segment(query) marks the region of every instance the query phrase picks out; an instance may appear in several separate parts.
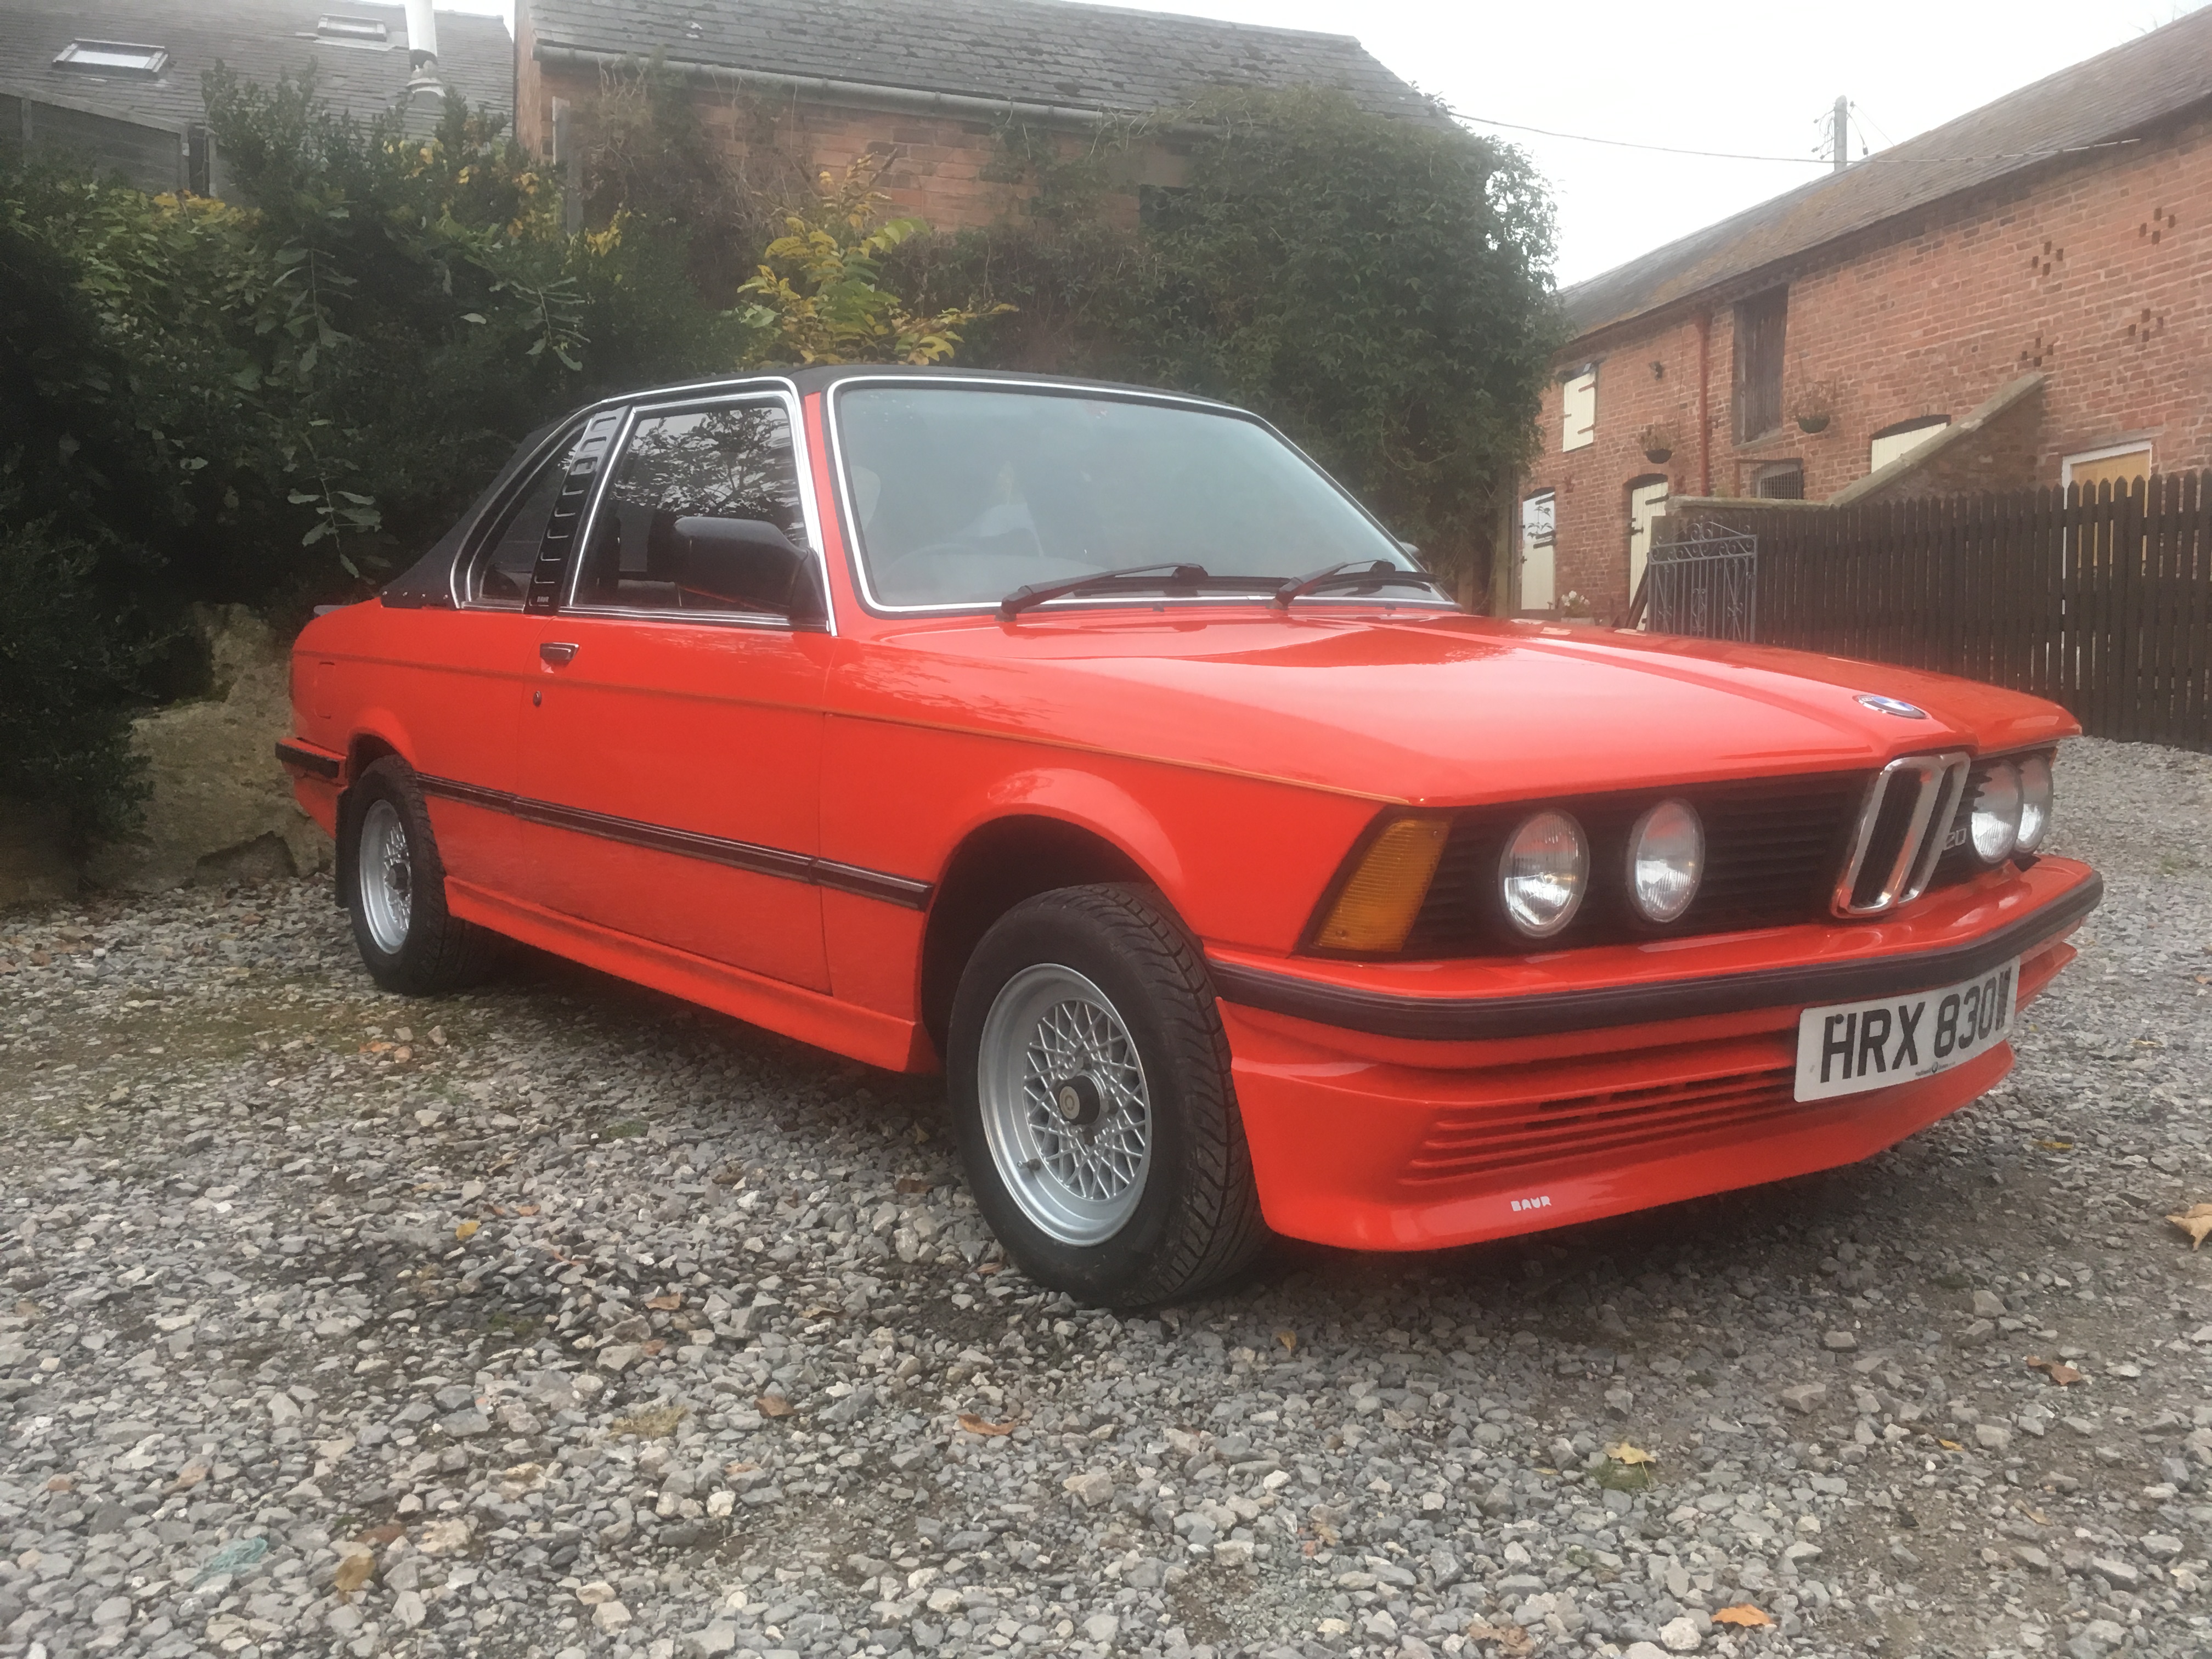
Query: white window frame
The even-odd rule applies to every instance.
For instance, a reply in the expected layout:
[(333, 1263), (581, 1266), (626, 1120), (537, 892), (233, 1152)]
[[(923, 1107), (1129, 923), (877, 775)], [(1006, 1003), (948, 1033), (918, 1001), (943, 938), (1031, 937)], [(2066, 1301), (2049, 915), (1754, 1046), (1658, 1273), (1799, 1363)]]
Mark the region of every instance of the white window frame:
[[(1570, 452), (1594, 445), (1596, 420), (1596, 368), (1593, 367), (1562, 381), (1561, 453)], [(1576, 424), (1578, 412), (1586, 417), (1579, 427)], [(1578, 402), (1583, 406), (1577, 410)]]
[(2073, 469), (2076, 465), (2106, 460), (2139, 453), (2145, 454), (2147, 471), (2155, 471), (2155, 455), (2153, 440), (2143, 438), (2114, 444), (2066, 456), (2062, 462), (2062, 487), (2073, 484)]
[(388, 25), (380, 20), (339, 13), (320, 14), (313, 36), (321, 43), (388, 51), (392, 45)]
[[(52, 59), (52, 67), (92, 76), (117, 76), (149, 79), (159, 78), (170, 63), (167, 48), (145, 44), (90, 39), (75, 39)], [(87, 60), (85, 53), (135, 54), (141, 61), (128, 63), (97, 63)]]

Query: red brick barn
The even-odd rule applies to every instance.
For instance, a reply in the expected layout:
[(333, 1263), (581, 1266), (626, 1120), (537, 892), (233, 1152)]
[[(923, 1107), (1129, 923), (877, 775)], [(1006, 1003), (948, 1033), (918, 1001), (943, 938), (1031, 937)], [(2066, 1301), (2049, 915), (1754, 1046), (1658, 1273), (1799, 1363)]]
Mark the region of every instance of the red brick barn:
[(540, 154), (566, 160), (568, 124), (587, 107), (610, 68), (659, 54), (685, 79), (697, 110), (733, 165), (763, 144), (804, 159), (811, 173), (873, 152), (893, 158), (883, 181), (896, 212), (921, 216), (939, 229), (984, 225), (1006, 213), (1025, 191), (1001, 141), (1013, 125), (1067, 150), (1098, 143), (1106, 131), (1132, 216), (1140, 185), (1176, 182), (1172, 147), (1153, 139), (1123, 144), (1115, 118), (1172, 111), (1212, 87), (1341, 88), (1374, 112), (1427, 116), (1431, 106), (1348, 37), (1051, 0), (516, 0), (517, 135)]
[(1554, 613), (1575, 592), (1600, 617), (1622, 617), (1641, 572), (1649, 520), (1660, 510), (1695, 510), (1689, 498), (1759, 496), (1826, 501), (2101, 479), (2212, 465), (2212, 9), (2209, 8), (2008, 95), (1964, 117), (1565, 291), (1576, 334), (1546, 395), (1540, 453), (1522, 484), (1518, 538), (1496, 580), (1508, 611)]

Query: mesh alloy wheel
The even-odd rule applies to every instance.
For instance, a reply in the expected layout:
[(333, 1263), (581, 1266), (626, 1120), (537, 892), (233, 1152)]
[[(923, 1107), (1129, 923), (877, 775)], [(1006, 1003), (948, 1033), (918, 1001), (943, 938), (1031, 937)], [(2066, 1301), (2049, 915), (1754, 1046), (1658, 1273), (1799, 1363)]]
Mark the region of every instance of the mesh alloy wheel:
[(1056, 963), (1025, 968), (1002, 987), (983, 1024), (977, 1079), (983, 1127), (994, 1162), (1011, 1195), (1030, 1221), (1053, 1239), (1068, 1245), (1093, 1245), (1113, 1237), (1127, 1224), (1143, 1199), (1155, 1135), (1152, 1104), (1141, 1059), (1124, 1020), (1105, 993), (1084, 975)]
[(412, 871), (406, 827), (395, 804), (380, 799), (371, 803), (362, 816), (356, 864), (362, 916), (376, 946), (396, 956), (406, 943), (412, 912)]

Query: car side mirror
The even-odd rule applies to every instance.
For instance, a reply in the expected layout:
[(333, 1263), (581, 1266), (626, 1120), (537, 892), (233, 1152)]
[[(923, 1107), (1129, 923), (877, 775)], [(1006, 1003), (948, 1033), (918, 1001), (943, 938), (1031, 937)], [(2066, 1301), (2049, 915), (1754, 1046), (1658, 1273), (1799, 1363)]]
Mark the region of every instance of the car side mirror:
[(672, 526), (675, 543), (674, 579), (681, 610), (765, 612), (803, 624), (824, 621), (827, 611), (813, 557), (773, 523), (757, 519), (690, 516), (678, 519)]

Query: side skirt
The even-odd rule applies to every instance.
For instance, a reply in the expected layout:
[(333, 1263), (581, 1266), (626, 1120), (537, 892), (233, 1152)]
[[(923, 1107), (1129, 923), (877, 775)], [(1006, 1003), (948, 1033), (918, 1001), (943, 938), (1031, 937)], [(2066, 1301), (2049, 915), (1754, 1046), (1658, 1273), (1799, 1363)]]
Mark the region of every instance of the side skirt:
[(938, 1069), (933, 1048), (919, 1023), (858, 1007), (829, 996), (581, 921), (451, 878), (446, 885), (448, 907), (455, 915), (572, 961), (710, 1008), (787, 1036), (870, 1065), (902, 1073), (929, 1073)]

